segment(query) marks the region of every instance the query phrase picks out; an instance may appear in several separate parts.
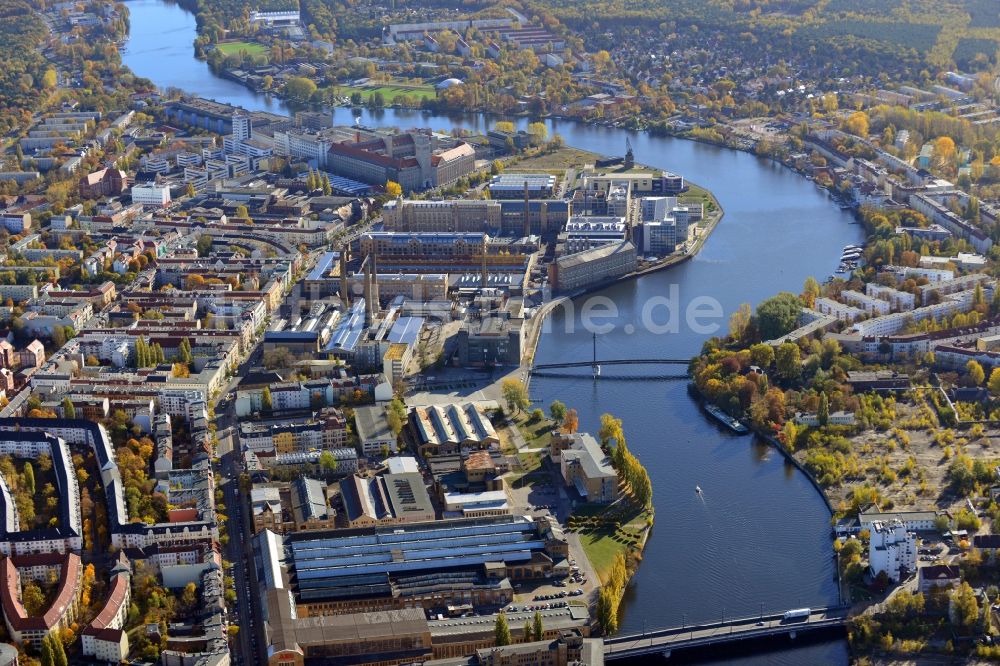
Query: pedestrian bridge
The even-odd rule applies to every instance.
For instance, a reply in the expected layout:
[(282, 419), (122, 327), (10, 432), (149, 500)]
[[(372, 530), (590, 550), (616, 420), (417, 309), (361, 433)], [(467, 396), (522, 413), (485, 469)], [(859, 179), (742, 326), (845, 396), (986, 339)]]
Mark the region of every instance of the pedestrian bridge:
[(782, 636), (794, 637), (808, 633), (845, 626), (850, 608), (838, 606), (812, 610), (812, 614), (807, 618), (785, 622), (782, 614), (764, 615), (695, 625), (660, 629), (640, 634), (606, 637), (604, 641), (606, 661), (639, 657), (656, 654), (668, 656), (676, 650), (731, 644), (743, 641)]
[[(580, 378), (584, 375), (571, 370), (577, 368), (586, 368), (591, 370), (591, 375), (594, 379), (609, 380), (679, 380), (688, 379), (687, 366), (691, 359), (660, 359), (611, 359), (558, 363), (536, 364), (531, 369), (531, 375), (537, 377), (572, 378)], [(613, 374), (601, 373), (600, 370), (609, 366), (675, 366), (680, 365), (686, 366), (683, 371), (670, 373), (655, 370), (651, 373), (635, 374)], [(563, 372), (564, 369), (570, 369), (570, 372)]]
[(688, 366), (691, 360), (690, 358), (676, 359), (654, 358), (647, 358), (645, 359), (606, 359), (572, 362), (559, 363), (537, 364), (532, 367), (533, 372), (537, 370), (542, 371), (557, 369), (572, 368), (589, 368), (596, 364), (601, 366), (644, 365), (681, 365)]

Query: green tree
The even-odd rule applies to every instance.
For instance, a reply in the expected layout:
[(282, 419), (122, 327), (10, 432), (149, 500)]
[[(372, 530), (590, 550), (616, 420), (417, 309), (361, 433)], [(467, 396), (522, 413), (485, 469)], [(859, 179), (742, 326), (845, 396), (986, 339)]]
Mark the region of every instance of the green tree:
[(75, 419), (76, 417), (75, 407), (70, 397), (64, 397), (62, 402), (63, 414), (64, 418), (69, 419)]
[(45, 596), (35, 581), (30, 581), (22, 585), (22, 602), (28, 615), (33, 616), (39, 615), (42, 611), (45, 603)]
[(403, 427), (403, 422), (397, 413), (391, 410), (389, 410), (386, 415), (387, 423), (391, 432), (392, 432), (393, 436), (398, 437)]
[(333, 454), (329, 451), (324, 451), (320, 454), (319, 461), (319, 465), (325, 470), (332, 472), (336, 470), (338, 465), (337, 461)]
[(515, 378), (504, 379), (501, 385), (501, 391), (509, 412), (519, 412), (528, 407), (530, 402), (526, 388), (522, 382)]
[(35, 476), (32, 464), (30, 462), (26, 462), (24, 466), (23, 476), (24, 476), (25, 487), (31, 495), (34, 495), (36, 491), (36, 485)]
[(210, 255), (213, 241), (211, 236), (207, 234), (201, 234), (196, 241), (196, 249), (199, 257), (205, 257)]
[(829, 405), (829, 400), (825, 392), (820, 394), (820, 399), (817, 412), (817, 420), (820, 426), (826, 426), (829, 421), (830, 412)]
[(193, 359), (190, 340), (186, 337), (179, 342), (178, 353), (178, 361), (186, 365), (190, 365)]
[(55, 88), (58, 82), (57, 73), (55, 69), (50, 67), (44, 72), (42, 79), (42, 84), (44, 88), (49, 89)]
[(803, 304), (807, 307), (813, 307), (816, 299), (821, 293), (820, 285), (814, 277), (810, 276), (805, 280), (801, 297)]
[(528, 643), (532, 642), (533, 638), (532, 633), (532, 627), (531, 620), (526, 619), (523, 626), (523, 642)]
[(981, 365), (975, 360), (969, 360), (966, 365), (966, 371), (969, 381), (976, 386), (981, 386), (985, 379), (985, 372)]
[(952, 624), (963, 630), (969, 630), (977, 624), (979, 617), (979, 605), (974, 591), (967, 582), (962, 582), (957, 589), (953, 591), (950, 597), (949, 618)]
[(531, 135), (531, 140), (534, 145), (540, 145), (546, 141), (548, 137), (548, 127), (542, 122), (529, 123), (527, 130), (528, 134)]
[(773, 347), (765, 343), (758, 343), (749, 348), (752, 363), (766, 370), (774, 361), (775, 356)]
[(618, 606), (619, 602), (614, 590), (609, 586), (606, 585), (601, 587), (598, 597), (597, 606), (597, 620), (605, 635), (610, 635), (615, 633), (618, 628)]
[(753, 323), (753, 314), (751, 305), (748, 303), (741, 303), (735, 312), (730, 316), (729, 325), (729, 333), (733, 340), (738, 343), (745, 341)]
[(533, 618), (533, 624), (532, 633), (534, 640), (539, 641), (543, 640), (544, 632), (542, 617), (538, 611), (536, 611)]
[(512, 641), (511, 634), (505, 613), (502, 610), (498, 615), (495, 622), (495, 644), (499, 647), (510, 645)]
[(270, 389), (268, 386), (265, 386), (261, 394), (262, 410), (268, 412), (272, 411), (273, 407), (272, 397)]
[(776, 365), (777, 372), (782, 379), (789, 380), (797, 379), (801, 373), (801, 360), (799, 347), (793, 343), (783, 343), (777, 349), (775, 353)]
[(621, 420), (608, 413), (604, 413), (600, 418), (601, 426), (599, 432), (599, 437), (602, 445), (609, 446), (611, 442), (615, 442), (617, 446), (624, 445), (623, 424)]
[(942, 534), (950, 529), (950, 523), (949, 518), (945, 515), (938, 515), (934, 520), (934, 528)]
[(802, 303), (799, 297), (789, 292), (782, 292), (777, 295), (764, 301), (758, 305), (756, 313), (757, 327), (762, 340), (769, 340), (778, 338), (788, 333), (796, 327), (801, 311)]
[(197, 587), (193, 582), (189, 582), (184, 589), (181, 596), (181, 602), (184, 607), (190, 611), (195, 608), (198, 603), (198, 594)]
[(63, 642), (57, 635), (53, 634), (51, 635), (53, 658), (54, 666), (68, 666), (68, 660)]
[(42, 639), (40, 651), (40, 660), (42, 666), (54, 666), (54, 661), (50, 639), (50, 635), (47, 635)]
[(291, 100), (300, 103), (305, 103), (309, 101), (317, 89), (317, 84), (310, 79), (303, 77), (293, 77), (285, 84), (285, 93)]
[(862, 138), (867, 138), (869, 131), (869, 119), (867, 114), (862, 111), (857, 111), (848, 117), (846, 124), (847, 131)]
[(550, 405), (549, 412), (552, 419), (557, 422), (561, 422), (565, 418), (566, 410), (566, 405), (558, 400), (554, 400)]

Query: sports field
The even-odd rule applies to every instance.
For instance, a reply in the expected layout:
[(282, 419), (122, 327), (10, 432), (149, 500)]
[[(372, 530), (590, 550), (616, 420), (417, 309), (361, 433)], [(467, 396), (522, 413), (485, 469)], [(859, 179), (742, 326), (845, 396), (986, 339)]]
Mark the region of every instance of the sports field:
[(225, 42), (217, 44), (216, 48), (225, 55), (235, 54), (245, 50), (249, 56), (254, 56), (268, 53), (270, 49), (260, 44), (242, 41), (236, 42)]
[(385, 84), (370, 84), (358, 87), (340, 86), (339, 90), (343, 95), (348, 96), (355, 92), (360, 92), (365, 100), (377, 92), (382, 94), (386, 104), (391, 104), (394, 97), (404, 95), (420, 100), (425, 99), (433, 99), (435, 95), (435, 90), (433, 86), (426, 84), (395, 84), (390, 82)]

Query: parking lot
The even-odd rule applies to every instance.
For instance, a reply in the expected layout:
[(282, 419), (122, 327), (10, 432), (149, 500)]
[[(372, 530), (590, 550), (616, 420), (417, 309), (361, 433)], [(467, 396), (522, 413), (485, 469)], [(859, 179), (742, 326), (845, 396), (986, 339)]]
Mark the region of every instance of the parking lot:
[(589, 602), (590, 594), (598, 585), (579, 565), (571, 547), (570, 565), (571, 575), (562, 579), (548, 579), (537, 583), (525, 582), (515, 584), (515, 600), (505, 608), (510, 612), (543, 610), (557, 608), (563, 608), (569, 605), (585, 605)]

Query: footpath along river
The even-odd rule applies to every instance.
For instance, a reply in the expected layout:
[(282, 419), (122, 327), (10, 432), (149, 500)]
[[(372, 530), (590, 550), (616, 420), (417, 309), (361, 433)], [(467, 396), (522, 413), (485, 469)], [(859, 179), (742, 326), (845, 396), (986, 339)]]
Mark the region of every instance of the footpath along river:
[[(531, 383), (532, 398), (546, 405), (556, 398), (579, 410), (581, 429), (597, 432), (600, 413), (609, 412), (623, 419), (630, 448), (648, 468), (654, 488), (656, 523), (638, 573), (625, 598), (622, 632), (628, 632), (716, 619), (837, 603), (828, 509), (808, 480), (768, 445), (725, 432), (703, 414), (680, 381), (590, 379), (535, 378)], [(708, 297), (720, 303), (724, 316), (706, 321), (725, 331), (729, 314), (742, 302), (755, 303), (783, 289), (797, 292), (809, 274), (822, 280), (834, 270), (844, 245), (863, 240), (860, 228), (812, 183), (773, 163), (742, 152), (681, 140), (563, 121), (549, 121), (550, 133), (560, 133), (567, 145), (604, 154), (621, 154), (629, 136), (638, 162), (672, 170), (713, 191), (726, 215), (698, 256), (678, 266), (598, 291), (619, 309), (611, 331), (598, 336), (597, 351), (601, 358), (657, 357), (686, 358), (696, 354), (709, 333), (680, 322), (677, 332), (653, 332), (641, 324), (641, 312), (650, 299), (676, 297), (676, 312), (682, 315), (693, 298)], [(194, 57), (195, 19), (177, 5), (159, 0), (129, 0), (132, 32), (123, 58), (135, 73), (158, 84), (250, 109), (286, 113), (285, 104), (218, 77)], [(575, 317), (557, 309), (538, 345), (537, 363), (589, 360), (592, 353), (592, 337), (579, 320), (585, 298), (576, 301)], [(784, 664), (847, 664), (846, 641), (829, 640), (752, 654), (706, 656), (698, 663)], [(433, 115), (415, 111), (364, 112), (359, 122), (369, 125), (485, 128), (491, 120), (479, 114)], [(333, 113), (338, 124), (353, 124), (352, 110), (340, 107)], [(669, 310), (665, 306), (653, 309), (654, 322), (664, 324)], [(629, 371), (605, 367), (605, 376)]]

